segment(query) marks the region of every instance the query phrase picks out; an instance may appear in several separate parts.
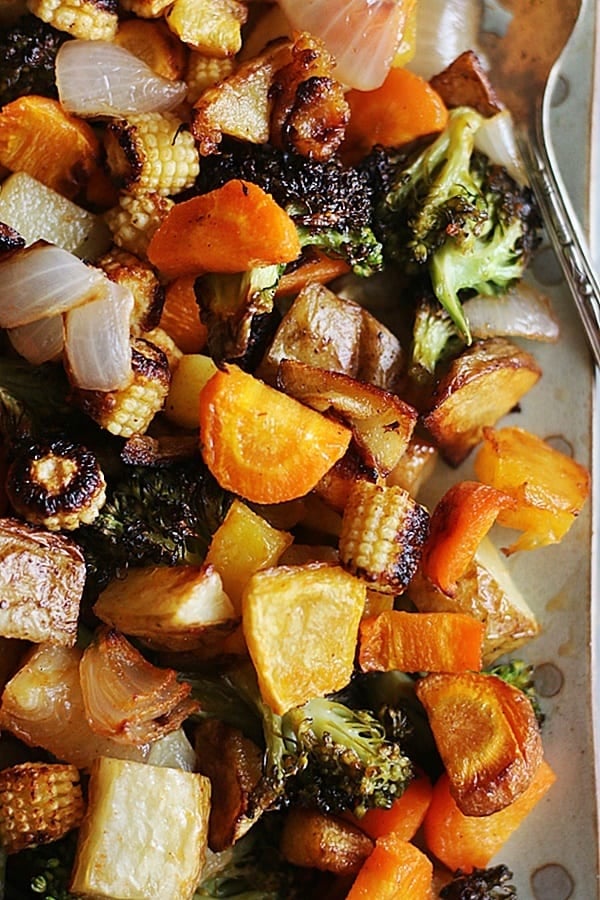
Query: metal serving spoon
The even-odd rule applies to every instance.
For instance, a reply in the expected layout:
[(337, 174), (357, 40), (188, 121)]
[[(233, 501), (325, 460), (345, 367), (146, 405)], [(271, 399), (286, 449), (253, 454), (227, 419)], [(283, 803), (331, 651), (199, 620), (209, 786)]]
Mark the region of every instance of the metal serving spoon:
[[(530, 35), (523, 34), (524, 40), (529, 40), (534, 64), (529, 67), (520, 66), (522, 79), (512, 102), (507, 102), (516, 118), (518, 138), (523, 159), (542, 214), (547, 233), (559, 261), (584, 326), (596, 363), (600, 366), (600, 282), (592, 264), (584, 233), (561, 177), (549, 137), (552, 102), (560, 81), (561, 63), (570, 50), (574, 52), (583, 29), (589, 26), (589, 18), (585, 14), (597, 0), (559, 0), (555, 9), (552, 2), (536, 5), (545, 9), (546, 17), (545, 28), (536, 31), (534, 22)], [(494, 83), (508, 85), (515, 71), (494, 63), (493, 49), (490, 58)]]

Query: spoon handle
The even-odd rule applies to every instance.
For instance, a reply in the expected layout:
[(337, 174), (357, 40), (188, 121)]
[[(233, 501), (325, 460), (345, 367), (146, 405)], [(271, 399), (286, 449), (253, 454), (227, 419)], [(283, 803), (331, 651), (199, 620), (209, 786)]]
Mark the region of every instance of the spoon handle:
[(541, 211), (546, 230), (560, 264), (586, 331), (596, 364), (600, 367), (600, 283), (592, 265), (590, 252), (560, 176), (552, 161), (538, 122), (538, 129), (519, 134), (520, 148), (534, 193)]

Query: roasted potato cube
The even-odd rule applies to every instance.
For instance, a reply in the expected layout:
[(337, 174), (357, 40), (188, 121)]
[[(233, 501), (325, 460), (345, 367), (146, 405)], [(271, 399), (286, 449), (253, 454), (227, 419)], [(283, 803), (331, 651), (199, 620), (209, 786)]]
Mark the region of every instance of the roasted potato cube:
[(358, 481), (376, 482), (378, 474), (376, 470), (367, 466), (360, 458), (357, 449), (351, 446), (344, 456), (323, 477), (314, 489), (314, 494), (320, 498), (330, 507), (341, 514), (345, 507), (352, 487)]
[(533, 356), (503, 338), (495, 338), (474, 343), (452, 362), (449, 369), (436, 386), (432, 408), (423, 420), (445, 459), (452, 465), (458, 466), (482, 439), (484, 427), (492, 425), (513, 409), (524, 395), (534, 386), (541, 376), (541, 369)]
[(242, 42), (241, 29), (247, 18), (248, 13), (247, 6), (237, 0), (176, 0), (166, 12), (166, 20), (169, 27), (184, 44), (207, 55), (222, 58), (233, 56), (240, 50)]
[(195, 732), (195, 746), (199, 772), (210, 779), (212, 800), (208, 834), (208, 845), (212, 851), (218, 852), (232, 846), (252, 825), (261, 811), (259, 807), (250, 814), (249, 799), (262, 774), (262, 761), (263, 751), (240, 731), (215, 718), (200, 723)]
[(259, 377), (274, 384), (280, 360), (291, 359), (324, 369), (345, 374), (388, 390), (395, 390), (404, 364), (403, 353), (398, 339), (373, 316), (352, 300), (342, 299), (321, 284), (310, 283), (300, 292), (283, 318), (270, 347), (259, 368)]
[(157, 649), (184, 651), (202, 647), (207, 631), (227, 623), (233, 627), (237, 618), (232, 602), (224, 591), (220, 575), (212, 565), (199, 567), (182, 565), (171, 567), (152, 567), (130, 568), (124, 578), (115, 578), (100, 595), (94, 606), (94, 611), (100, 620), (128, 635), (137, 637)]
[(317, 696), (335, 691), (347, 684), (352, 673), (359, 624), (367, 595), (365, 585), (338, 566), (325, 563), (315, 563), (302, 566), (281, 566), (259, 571), (252, 576), (245, 590), (242, 603), (244, 633), (250, 655), (255, 666), (263, 699), (278, 715)]
[(413, 433), (403, 454), (396, 465), (386, 478), (386, 484), (403, 488), (415, 497), (433, 473), (438, 459), (438, 452), (432, 441), (417, 434)]
[(526, 790), (543, 760), (542, 743), (536, 718), (531, 702), (523, 692), (495, 676), (476, 672), (463, 672), (456, 674), (435, 673), (418, 680), (416, 688), (418, 698), (424, 705), (437, 746), (450, 780), (451, 792), (460, 810), (467, 816), (486, 816), (506, 807)]
[(515, 583), (504, 561), (490, 539), (485, 537), (479, 546), (472, 562), (464, 575), (458, 580), (456, 594), (452, 597), (447, 596), (422, 575), (418, 569), (407, 590), (407, 595), (420, 612), (460, 612), (469, 614), (483, 623), (485, 628), (482, 653), (484, 666), (488, 665), (500, 656), (515, 650), (539, 634), (539, 625), (533, 612)]
[(373, 848), (373, 841), (354, 824), (342, 818), (311, 809), (292, 808), (286, 815), (281, 838), (280, 849), (285, 859), (294, 865), (332, 872), (338, 875), (355, 875)]
[(222, 579), (224, 588), (232, 603), (237, 614), (241, 614), (242, 597), (245, 586), (253, 573), (261, 569), (276, 565), (281, 555), (290, 545), (293, 539), (289, 533), (274, 528), (263, 518), (239, 500), (234, 500), (229, 509), (225, 518), (213, 536), (206, 557), (206, 563), (214, 567)]
[(68, 764), (36, 762), (25, 762), (0, 771), (0, 843), (9, 854), (58, 840), (74, 828), (78, 827), (84, 815), (84, 802), (77, 767)]
[(200, 774), (102, 757), (95, 762), (90, 775), (88, 806), (80, 831), (76, 859), (70, 887), (71, 892), (100, 898), (130, 900), (191, 900), (200, 877), (205, 856), (210, 805), (210, 781)]
[(362, 481), (355, 484), (351, 491), (344, 511), (339, 542), (340, 559), (344, 567), (366, 583), (371, 589), (392, 594), (400, 594), (406, 589), (418, 565), (422, 548), (428, 533), (429, 515), (426, 509), (418, 504), (402, 489)]
[(483, 433), (484, 442), (475, 460), (475, 469), (478, 479), (512, 496), (516, 502), (515, 508), (502, 510), (498, 517), (499, 525), (523, 531), (521, 537), (503, 552), (509, 554), (519, 550), (531, 549), (559, 542), (570, 528), (584, 505), (590, 490), (590, 474), (583, 466), (539, 437), (523, 429), (512, 427), (497, 430), (485, 429)]
[(395, 395), (371, 384), (366, 384), (345, 374), (331, 371), (292, 360), (283, 359), (279, 364), (277, 382), (279, 388), (319, 412), (332, 412), (351, 428), (355, 443), (366, 466), (375, 469), (379, 476), (385, 477), (396, 465), (407, 447), (417, 420), (417, 411)]
[(201, 155), (209, 155), (216, 151), (224, 134), (254, 143), (263, 143), (268, 141), (272, 101), (270, 93), (275, 71), (289, 59), (291, 42), (281, 41), (273, 44), (260, 56), (243, 63), (230, 75), (214, 86), (203, 91), (192, 110), (191, 131), (196, 141)]
[(28, 525), (16, 519), (2, 518), (0, 522), (0, 592), (2, 599), (0, 606), (0, 635), (40, 643), (46, 641), (71, 647), (76, 641), (79, 610), (85, 579), (85, 563), (79, 547), (67, 537)]

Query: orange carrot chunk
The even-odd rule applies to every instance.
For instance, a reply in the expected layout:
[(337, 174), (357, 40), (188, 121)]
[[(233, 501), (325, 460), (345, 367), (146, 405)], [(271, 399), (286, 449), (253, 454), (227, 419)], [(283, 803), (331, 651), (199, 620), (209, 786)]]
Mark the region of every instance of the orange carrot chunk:
[(359, 650), (359, 664), (363, 672), (399, 670), (405, 672), (457, 672), (480, 669), (482, 664), (482, 648), (484, 633), (484, 625), (473, 617), (462, 613), (444, 612), (424, 613), (387, 610), (376, 616), (363, 619), (360, 627)]
[(207, 328), (202, 322), (194, 290), (195, 276), (181, 276), (172, 281), (167, 287), (160, 323), (160, 327), (166, 331), (184, 354), (191, 354), (200, 352), (206, 343), (207, 335)]
[(391, 833), (376, 840), (375, 847), (362, 866), (347, 896), (347, 900), (404, 900), (430, 900), (433, 871), (432, 863), (422, 851), (396, 834)]
[(392, 833), (404, 840), (409, 841), (413, 838), (423, 821), (432, 798), (433, 790), (431, 782), (425, 774), (418, 774), (410, 783), (402, 795), (395, 800), (389, 809), (373, 808), (368, 810), (362, 818), (355, 820), (358, 825), (367, 835), (375, 840)]
[(210, 272), (223, 273), (243, 272), (255, 267), (290, 262), (298, 257), (301, 249), (296, 228), (292, 220), (270, 195), (254, 184), (240, 180), (231, 180), (218, 189), (175, 205), (152, 237), (148, 250), (148, 259), (167, 278)]
[(393, 147), (408, 143), (420, 137), (435, 134), (443, 130), (447, 123), (448, 111), (439, 94), (420, 76), (404, 68), (392, 68), (382, 86), (370, 92), (351, 90), (345, 95), (350, 108), (350, 120), (346, 130), (346, 139), (342, 149), (349, 160), (354, 161), (365, 155), (377, 144)]
[(314, 249), (303, 260), (299, 266), (284, 274), (278, 283), (276, 296), (281, 297), (292, 296), (299, 293), (306, 285), (314, 283), (325, 284), (351, 270), (348, 263), (340, 257), (330, 257), (321, 251)]
[(205, 385), (200, 396), (200, 431), (201, 451), (206, 464), (221, 486), (253, 502), (260, 503), (278, 503), (304, 496), (315, 486), (336, 461), (342, 457), (350, 443), (351, 431), (234, 366), (219, 370)]
[(547, 762), (543, 761), (526, 791), (506, 808), (488, 816), (468, 817), (460, 811), (450, 791), (450, 783), (447, 775), (442, 775), (434, 787), (432, 800), (424, 821), (423, 830), (426, 846), (434, 855), (452, 871), (460, 869), (468, 873), (476, 867), (485, 868), (550, 788), (557, 778)]
[(466, 571), (480, 543), (492, 526), (501, 510), (514, 507), (516, 501), (507, 494), (491, 486), (474, 481), (462, 481), (452, 486), (444, 495), (434, 509), (431, 519), (429, 536), (422, 554), (421, 565), (423, 573), (432, 583), (449, 596), (455, 595), (457, 581)]

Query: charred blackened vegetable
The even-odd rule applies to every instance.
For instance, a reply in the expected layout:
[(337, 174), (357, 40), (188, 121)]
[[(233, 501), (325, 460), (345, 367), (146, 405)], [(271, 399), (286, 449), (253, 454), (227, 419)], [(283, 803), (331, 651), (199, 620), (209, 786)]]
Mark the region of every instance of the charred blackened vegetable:
[(18, 20), (12, 27), (0, 29), (0, 105), (4, 105), (21, 96), (33, 94), (51, 97), (57, 97), (54, 69), (56, 53), (63, 42), (68, 38), (67, 34), (60, 32), (36, 16), (28, 15)]

